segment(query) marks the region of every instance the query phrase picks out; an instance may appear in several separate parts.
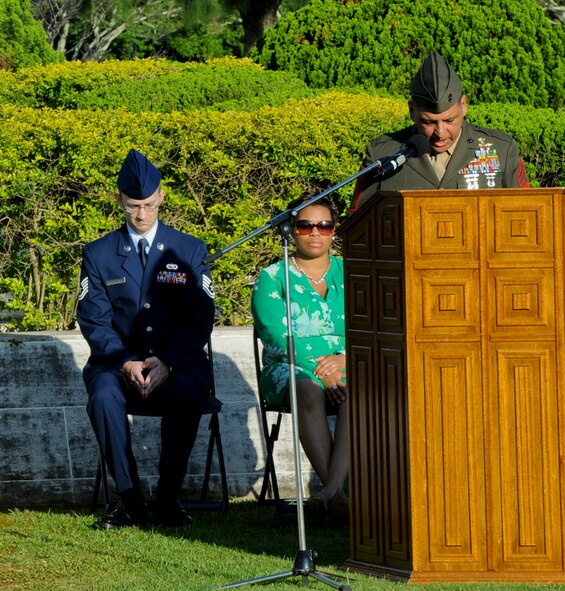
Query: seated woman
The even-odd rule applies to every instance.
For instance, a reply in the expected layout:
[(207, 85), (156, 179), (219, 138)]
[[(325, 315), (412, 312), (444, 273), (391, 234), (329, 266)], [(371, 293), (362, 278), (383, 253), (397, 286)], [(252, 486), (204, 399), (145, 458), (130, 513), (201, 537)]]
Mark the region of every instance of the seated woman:
[[(292, 234), (295, 244), (295, 252), (290, 258), (291, 313), (296, 356), (296, 372), (297, 412), (300, 440), (304, 451), (324, 486), (316, 499), (318, 505), (322, 504), (326, 511), (342, 511), (347, 502), (343, 487), (348, 474), (346, 382), (345, 377), (345, 327), (343, 261), (330, 254), (338, 215), (331, 201), (325, 197), (299, 211), (293, 223)], [(263, 344), (263, 368), (260, 380), (260, 386), (264, 396), (271, 403), (290, 408), (285, 296), (284, 263), (280, 261), (260, 271), (252, 296), (252, 312), (257, 332)], [(333, 437), (327, 417), (328, 406), (333, 408), (337, 416)], [(288, 204), (288, 209), (293, 209), (312, 197), (304, 195)]]

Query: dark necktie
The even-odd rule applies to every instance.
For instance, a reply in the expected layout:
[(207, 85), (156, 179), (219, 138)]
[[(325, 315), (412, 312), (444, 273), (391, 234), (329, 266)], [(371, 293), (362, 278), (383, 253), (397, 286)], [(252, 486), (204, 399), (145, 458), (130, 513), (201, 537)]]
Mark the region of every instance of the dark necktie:
[(141, 238), (138, 243), (138, 252), (142, 266), (145, 268), (147, 260), (147, 253), (146, 249), (149, 245), (147, 239), (143, 238)]

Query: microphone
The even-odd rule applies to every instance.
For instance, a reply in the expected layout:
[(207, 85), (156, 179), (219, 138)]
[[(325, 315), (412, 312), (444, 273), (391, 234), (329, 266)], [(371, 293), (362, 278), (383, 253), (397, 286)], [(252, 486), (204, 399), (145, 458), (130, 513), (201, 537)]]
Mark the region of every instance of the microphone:
[(417, 134), (410, 138), (404, 146), (390, 157), (377, 161), (374, 164), (377, 168), (375, 175), (377, 179), (393, 174), (399, 168), (410, 158), (414, 157), (418, 157), (430, 151), (430, 147), (428, 139), (423, 134)]

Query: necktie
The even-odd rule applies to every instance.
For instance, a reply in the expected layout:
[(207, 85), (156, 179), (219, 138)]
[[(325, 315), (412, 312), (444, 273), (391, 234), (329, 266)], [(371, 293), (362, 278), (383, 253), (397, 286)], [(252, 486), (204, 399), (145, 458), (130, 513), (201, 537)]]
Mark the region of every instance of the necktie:
[(146, 250), (149, 245), (147, 239), (143, 238), (141, 238), (138, 243), (138, 252), (142, 266), (145, 268), (147, 260), (147, 252)]
[(444, 152), (439, 154), (430, 156), (430, 159), (432, 166), (434, 169), (439, 180), (441, 180), (445, 174), (446, 168), (451, 156), (448, 152)]

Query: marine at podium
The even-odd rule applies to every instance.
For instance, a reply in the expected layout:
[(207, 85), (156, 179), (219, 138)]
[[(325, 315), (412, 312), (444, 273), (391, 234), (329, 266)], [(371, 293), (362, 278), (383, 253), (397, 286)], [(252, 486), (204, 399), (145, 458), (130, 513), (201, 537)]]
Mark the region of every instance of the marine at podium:
[(358, 178), (349, 212), (356, 212), (362, 204), (379, 190), (485, 189), (492, 188), (528, 188), (530, 184), (516, 142), (502, 131), (480, 127), (466, 122), (467, 102), (459, 76), (438, 52), (431, 52), (410, 84), (411, 99), (408, 103), (409, 110), (413, 125), (396, 132), (382, 135), (369, 143), (361, 168), (369, 166), (377, 160), (394, 154), (417, 134), (423, 135), (429, 142), (430, 152), (411, 159), (386, 178), (380, 178), (378, 169)]

